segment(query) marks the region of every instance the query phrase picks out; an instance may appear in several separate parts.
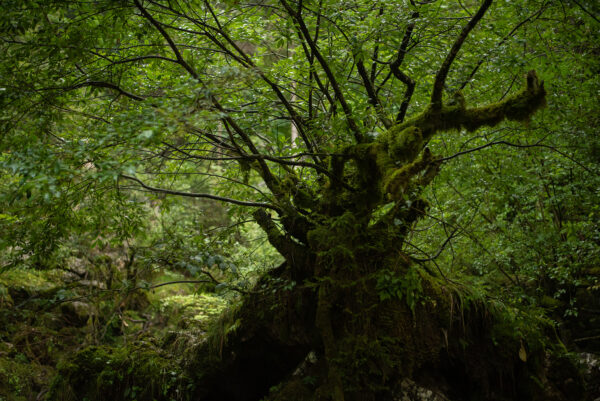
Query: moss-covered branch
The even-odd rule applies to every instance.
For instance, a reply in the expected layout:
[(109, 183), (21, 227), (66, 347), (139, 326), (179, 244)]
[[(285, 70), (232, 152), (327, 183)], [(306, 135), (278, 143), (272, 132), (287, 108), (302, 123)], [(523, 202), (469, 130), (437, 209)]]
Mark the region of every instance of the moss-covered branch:
[(428, 141), (432, 136), (441, 131), (464, 129), (472, 131), (484, 126), (494, 126), (504, 120), (526, 121), (539, 109), (546, 105), (544, 83), (538, 79), (536, 72), (532, 70), (527, 75), (527, 83), (525, 88), (501, 101), (478, 107), (468, 108), (460, 91), (455, 96), (455, 104), (443, 106), (439, 112), (430, 107), (420, 114), (399, 125), (392, 128), (387, 136), (402, 132), (409, 127), (418, 127), (421, 131), (424, 142)]
[(442, 107), (442, 94), (447, 75), (450, 68), (465, 40), (471, 31), (483, 17), (485, 13), (492, 3), (492, 0), (484, 0), (477, 12), (464, 27), (460, 34), (457, 38), (441, 66), (436, 75), (431, 98), (431, 104), (433, 109), (438, 110)]
[(339, 177), (339, 182), (347, 181), (355, 188), (362, 188), (353, 193), (347, 193), (336, 181), (330, 181), (325, 189), (327, 195), (323, 198), (326, 204), (325, 210), (332, 211), (352, 210), (356, 213), (367, 215), (377, 206), (390, 201), (409, 199), (413, 202), (417, 199), (421, 188), (428, 185), (437, 174), (442, 160), (436, 157), (425, 147), (433, 135), (441, 132), (464, 129), (472, 131), (484, 126), (493, 126), (504, 120), (527, 121), (534, 112), (545, 105), (546, 92), (542, 83), (533, 70), (527, 74), (526, 85), (522, 90), (498, 102), (478, 107), (467, 107), (465, 100), (460, 92), (455, 93), (452, 104), (444, 105), (439, 111), (430, 106), (423, 112), (403, 123), (395, 125), (382, 134), (373, 142), (348, 146), (330, 160), (330, 177)]
[(520, 121), (527, 121), (533, 114), (533, 113), (546, 104), (545, 97), (546, 93), (543, 81), (539, 81), (535, 71), (531, 70), (527, 76), (527, 84), (526, 88), (502, 101), (484, 106), (465, 110), (460, 121), (461, 126), (470, 131), (475, 130), (483, 126), (493, 126), (505, 119)]

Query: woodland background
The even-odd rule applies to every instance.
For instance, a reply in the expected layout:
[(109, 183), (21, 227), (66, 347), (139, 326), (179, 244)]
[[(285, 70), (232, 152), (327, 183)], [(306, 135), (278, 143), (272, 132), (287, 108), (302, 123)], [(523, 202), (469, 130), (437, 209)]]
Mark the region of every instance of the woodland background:
[[(600, 206), (600, 109), (600, 8), (595, 1), (321, 1), (66, 1), (4, 0), (0, 8), (0, 400), (156, 400), (221, 399), (370, 399), (387, 390), (397, 395), (428, 388), (430, 399), (527, 399), (547, 388), (541, 399), (593, 399), (600, 396)], [(230, 366), (227, 352), (250, 352), (237, 342), (259, 314), (291, 308), (298, 296), (343, 273), (278, 273), (299, 257), (286, 247), (302, 243), (288, 219), (296, 214), (327, 230), (325, 237), (341, 236), (343, 209), (358, 219), (357, 198), (327, 201), (332, 192), (366, 184), (347, 171), (336, 176), (334, 158), (354, 143), (373, 143), (426, 108), (443, 63), (464, 28), (487, 2), (489, 8), (466, 38), (443, 83), (443, 103), (451, 107), (500, 103), (527, 87), (526, 75), (533, 70), (545, 89), (545, 106), (525, 117), (471, 130), (458, 126), (425, 141), (439, 168), (426, 184), (423, 169), (413, 194), (395, 192), (368, 211), (368, 219), (383, 219), (400, 204), (419, 215), (396, 214), (386, 222), (402, 239), (385, 246), (385, 259), (394, 251), (401, 267), (379, 269), (369, 290), (379, 303), (396, 302), (407, 309), (407, 327), (416, 327), (436, 299), (431, 288), (447, 290), (452, 300), (440, 314), (464, 327), (464, 335), (444, 340), (487, 362), (479, 366), (467, 355), (463, 376), (451, 377), (452, 366), (398, 373), (376, 373), (381, 389), (333, 369), (344, 350), (333, 354), (320, 327), (323, 348), (287, 343), (299, 362), (273, 383), (251, 370), (279, 369), (259, 347), (242, 373), (202, 362), (207, 349)], [(510, 370), (514, 383), (496, 392), (492, 371), (500, 369), (494, 361)], [(334, 328), (356, 340), (346, 321), (332, 319)], [(468, 333), (489, 340), (489, 348), (473, 348)], [(520, 387), (522, 372), (531, 372), (532, 382)], [(338, 267), (346, 258), (337, 254), (331, 258)], [(216, 369), (225, 385), (218, 382), (209, 370)], [(419, 359), (412, 354), (404, 358), (417, 366)], [(261, 161), (275, 178), (270, 184)], [(322, 51), (322, 63), (309, 40)], [(474, 371), (487, 372), (480, 377), (468, 377)], [(356, 256), (361, 267), (367, 256)]]

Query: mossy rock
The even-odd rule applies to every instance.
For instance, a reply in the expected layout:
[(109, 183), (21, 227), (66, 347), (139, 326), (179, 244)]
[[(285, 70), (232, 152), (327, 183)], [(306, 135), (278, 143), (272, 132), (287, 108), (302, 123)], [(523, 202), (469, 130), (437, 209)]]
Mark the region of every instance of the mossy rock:
[(51, 368), (28, 361), (26, 357), (22, 354), (17, 354), (12, 358), (0, 357), (0, 400), (5, 401), (18, 401), (35, 400), (37, 396), (48, 379), (52, 372)]
[(103, 346), (91, 346), (83, 349), (58, 365), (58, 372), (53, 381), (46, 399), (50, 401), (73, 401), (86, 399), (92, 401), (112, 400), (116, 401), (137, 400), (135, 401), (187, 400), (185, 393), (192, 387), (190, 382), (182, 373), (176, 359), (166, 354), (149, 342), (140, 341), (131, 346), (114, 348)]
[(294, 379), (279, 386), (272, 388), (269, 396), (264, 401), (314, 401), (314, 391), (299, 378), (294, 378)]
[(58, 286), (57, 282), (60, 282), (60, 272), (54, 270), (42, 271), (30, 269), (11, 269), (0, 274), (0, 284), (10, 289), (21, 289), (28, 293), (52, 290)]

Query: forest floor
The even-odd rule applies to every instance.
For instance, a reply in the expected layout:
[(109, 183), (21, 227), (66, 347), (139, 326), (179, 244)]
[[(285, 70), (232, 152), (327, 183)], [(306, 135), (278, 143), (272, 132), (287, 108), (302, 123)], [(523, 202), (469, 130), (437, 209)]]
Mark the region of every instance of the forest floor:
[[(148, 356), (166, 363), (177, 358), (166, 353), (161, 344), (165, 339), (186, 336), (200, 342), (210, 323), (228, 304), (223, 298), (209, 293), (196, 293), (193, 286), (185, 283), (162, 286), (153, 290), (127, 293), (107, 289), (105, 283), (92, 280), (84, 280), (70, 273), (57, 270), (40, 271), (16, 269), (0, 274), (0, 401), (44, 400), (53, 391), (60, 391), (60, 372), (68, 367), (68, 360), (91, 349), (107, 351), (116, 360), (120, 349), (124, 358), (114, 369), (116, 377), (123, 374), (121, 391), (129, 395), (126, 399), (136, 400), (140, 392), (139, 379), (131, 381), (126, 376), (139, 375), (138, 371), (128, 371), (140, 361), (134, 347), (144, 343), (147, 350), (154, 350)], [(173, 379), (154, 391), (166, 395), (178, 384), (180, 370), (166, 373)], [(153, 278), (156, 283), (175, 281), (185, 279), (180, 274), (165, 270)], [(108, 373), (107, 369), (100, 369), (87, 378), (90, 382), (94, 382), (94, 374)], [(160, 375), (166, 372), (145, 372)], [(147, 363), (153, 366), (157, 362), (153, 360)]]
[[(0, 401), (80, 400), (83, 393), (88, 400), (149, 400), (182, 401), (192, 399), (195, 384), (186, 367), (190, 355), (210, 338), (225, 338), (228, 330), (235, 330), (236, 321), (224, 324), (231, 301), (218, 294), (198, 292), (192, 283), (179, 283), (132, 291), (113, 289), (101, 280), (91, 280), (68, 271), (15, 269), (0, 273)], [(600, 395), (600, 352), (593, 325), (598, 323), (594, 308), (599, 298), (589, 293), (588, 308), (582, 308), (580, 318), (562, 322), (559, 335), (564, 339), (569, 352), (547, 361), (546, 374), (561, 395), (556, 399), (581, 400), (596, 400)], [(155, 284), (185, 281), (186, 277), (172, 270), (160, 270), (151, 279)], [(424, 388), (412, 386), (406, 392), (426, 394), (410, 400), (431, 400), (444, 399)], [(222, 330), (221, 337), (213, 335), (215, 330)], [(213, 344), (216, 349), (222, 349), (223, 344)]]

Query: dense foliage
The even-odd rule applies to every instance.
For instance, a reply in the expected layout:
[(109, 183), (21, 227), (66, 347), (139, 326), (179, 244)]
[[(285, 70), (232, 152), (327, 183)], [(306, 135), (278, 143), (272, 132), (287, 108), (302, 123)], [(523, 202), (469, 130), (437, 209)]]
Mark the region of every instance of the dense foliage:
[[(453, 399), (579, 399), (599, 390), (583, 380), (572, 358), (580, 352), (600, 353), (600, 245), (598, 99), (600, 10), (594, 1), (290, 1), (100, 0), (96, 1), (6, 0), (0, 4), (0, 273), (0, 375), (0, 400), (35, 399), (38, 392), (50, 399), (262, 399), (372, 400), (398, 393), (409, 379)], [(44, 350), (31, 348), (33, 335)], [(26, 374), (27, 364), (40, 367)]]

